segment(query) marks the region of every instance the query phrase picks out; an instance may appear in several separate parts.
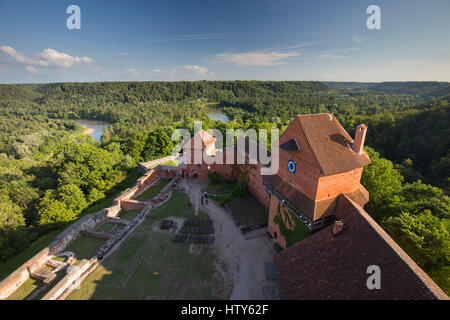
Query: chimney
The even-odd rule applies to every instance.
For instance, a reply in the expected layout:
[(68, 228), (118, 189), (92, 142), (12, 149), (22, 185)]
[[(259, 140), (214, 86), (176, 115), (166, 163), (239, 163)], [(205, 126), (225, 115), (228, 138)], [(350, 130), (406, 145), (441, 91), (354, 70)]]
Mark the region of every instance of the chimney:
[(339, 234), (343, 229), (343, 222), (339, 220), (337, 220), (336, 222), (335, 220), (333, 227), (332, 234), (335, 235)]
[(360, 124), (362, 125), (357, 126), (355, 135), (353, 147), (355, 151), (359, 154), (362, 154), (367, 130), (367, 126), (364, 124)]

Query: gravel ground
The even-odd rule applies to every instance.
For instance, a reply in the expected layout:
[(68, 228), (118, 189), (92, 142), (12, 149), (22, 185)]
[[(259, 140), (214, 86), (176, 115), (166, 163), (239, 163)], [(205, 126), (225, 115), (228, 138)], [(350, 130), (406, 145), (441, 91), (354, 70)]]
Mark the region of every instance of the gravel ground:
[(273, 243), (266, 233), (262, 233), (258, 236), (247, 240), (236, 226), (226, 211), (210, 199), (208, 205), (201, 203), (201, 190), (206, 186), (206, 182), (199, 180), (184, 179), (180, 185), (188, 194), (197, 214), (199, 209), (205, 212), (210, 216), (213, 221), (215, 230), (215, 238), (214, 247), (221, 259), (218, 266), (224, 277), (233, 282), (233, 288), (230, 299), (272, 299), (276, 298), (276, 281), (266, 279), (265, 274), (264, 263), (269, 262), (273, 262), (273, 256), (275, 252), (273, 248)]

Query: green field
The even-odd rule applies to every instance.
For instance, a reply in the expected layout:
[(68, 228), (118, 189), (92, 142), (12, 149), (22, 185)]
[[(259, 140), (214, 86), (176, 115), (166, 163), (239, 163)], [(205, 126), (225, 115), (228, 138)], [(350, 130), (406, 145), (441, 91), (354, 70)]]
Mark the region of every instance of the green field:
[(246, 196), (234, 197), (228, 202), (225, 205), (227, 209), (231, 210), (233, 218), (237, 221), (239, 226), (249, 226), (263, 223), (268, 221), (268, 211), (259, 201), (256, 197), (251, 194), (247, 194)]
[(75, 240), (70, 243), (66, 250), (69, 251), (76, 252), (78, 260), (86, 259), (90, 259), (101, 246), (105, 241), (105, 239), (95, 238), (97, 237), (91, 237), (80, 234)]
[[(173, 216), (178, 217), (191, 217), (195, 213), (185, 193), (173, 192), (170, 200), (162, 206), (152, 210), (145, 220), (118, 249), (109, 257), (92, 273), (82, 282), (80, 290), (74, 290), (67, 299), (223, 299), (227, 299), (231, 292), (231, 288), (225, 288), (222, 281), (215, 277), (215, 270), (214, 263), (216, 256), (208, 246), (196, 246), (194, 253), (189, 253), (189, 245), (172, 242), (173, 234), (160, 233), (152, 230), (152, 225), (157, 221), (165, 217)], [(206, 213), (200, 212), (200, 216), (205, 217)]]
[(106, 233), (112, 230), (116, 225), (111, 223), (106, 223), (104, 224), (97, 229), (96, 232), (102, 232)]
[(170, 160), (164, 163), (158, 164), (156, 164), (154, 165), (149, 167), (149, 169), (152, 169), (158, 166), (159, 165), (166, 165), (175, 166), (179, 165), (175, 162), (176, 161)]
[(204, 191), (214, 194), (221, 195), (231, 194), (234, 189), (239, 185), (235, 182), (223, 181), (221, 181), (216, 184), (208, 184)]
[(150, 199), (152, 198), (164, 188), (171, 179), (167, 178), (162, 178), (158, 183), (146, 189), (143, 193), (136, 197), (136, 199)]
[[(27, 279), (20, 287), (7, 298), (7, 300), (23, 300), (27, 299), (32, 300), (39, 300), (46, 294), (67, 274), (65, 270), (62, 270), (56, 273), (56, 277), (50, 285), (44, 286), (43, 281), (31, 278)], [(45, 265), (44, 268), (50, 270), (54, 269), (52, 267)], [(39, 290), (39, 292), (36, 291)]]
[(136, 216), (142, 211), (139, 209), (137, 210), (132, 210), (126, 211), (122, 210), (119, 214), (119, 218), (122, 219), (131, 221)]
[(6, 299), (9, 300), (23, 300), (27, 298), (33, 291), (39, 288), (42, 284), (43, 283), (39, 280), (29, 278), (14, 292)]

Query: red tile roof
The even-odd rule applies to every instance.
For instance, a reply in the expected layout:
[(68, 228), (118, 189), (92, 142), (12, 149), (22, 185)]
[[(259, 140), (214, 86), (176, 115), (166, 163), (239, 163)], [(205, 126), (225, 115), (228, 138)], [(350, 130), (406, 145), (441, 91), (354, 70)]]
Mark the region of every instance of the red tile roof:
[[(338, 217), (344, 224), (345, 228), (340, 234), (333, 236), (331, 232), (333, 225), (323, 229), (285, 250), (275, 256), (275, 265), (278, 276), (281, 299), (424, 299), (448, 299), (448, 297), (432, 280), (393, 240), (362, 208), (348, 197), (344, 195), (339, 198), (337, 207)], [(365, 284), (370, 275), (365, 272), (370, 265), (376, 265), (380, 267), (381, 273), (381, 290), (369, 290)]]
[(360, 155), (355, 152), (352, 148), (353, 140), (333, 115), (329, 114), (313, 114), (311, 115), (298, 115), (297, 118), (318, 163), (324, 175), (331, 175), (348, 171), (364, 167), (370, 163), (369, 157), (364, 153)]
[(201, 146), (201, 150), (202, 149), (209, 146), (214, 143), (216, 139), (211, 135), (207, 132), (205, 130), (201, 129), (198, 133), (193, 136), (184, 146), (183, 148), (195, 149), (199, 148), (200, 150), (199, 146)]
[(282, 196), (298, 209), (303, 214), (310, 218), (312, 221), (314, 218), (315, 202), (299, 190), (283, 179), (279, 175), (275, 174), (276, 175), (271, 175), (263, 176), (263, 180), (264, 184), (268, 185)]

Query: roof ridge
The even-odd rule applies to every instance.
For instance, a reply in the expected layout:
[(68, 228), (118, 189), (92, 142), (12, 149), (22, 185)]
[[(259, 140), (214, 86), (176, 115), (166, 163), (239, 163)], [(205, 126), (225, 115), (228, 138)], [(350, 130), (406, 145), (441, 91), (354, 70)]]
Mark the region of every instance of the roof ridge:
[(448, 300), (450, 299), (447, 295), (431, 278), (392, 238), (365, 210), (359, 205), (349, 197), (345, 194), (342, 195), (355, 207), (357, 213), (358, 213), (367, 221), (369, 225), (385, 242), (395, 253), (420, 280), (430, 291), (437, 299), (444, 300)]
[[(306, 138), (307, 143), (311, 150), (313, 155), (320, 167), (321, 171), (322, 174), (325, 175), (324, 172), (325, 172), (323, 168), (321, 163), (320, 163), (312, 145), (308, 136), (303, 128), (301, 120), (300, 120), (297, 115), (297, 119), (299, 123), (301, 129), (303, 133)], [(315, 214), (315, 208), (314, 210), (314, 216)]]

